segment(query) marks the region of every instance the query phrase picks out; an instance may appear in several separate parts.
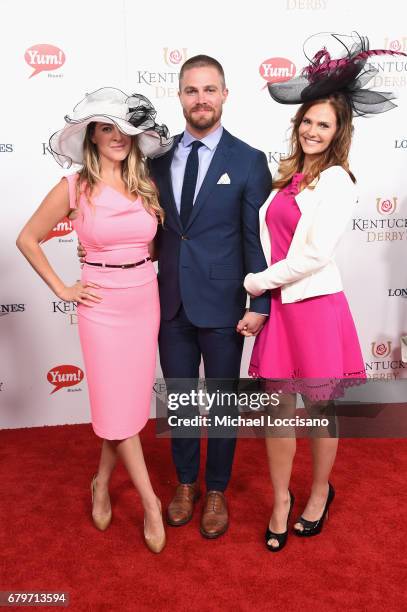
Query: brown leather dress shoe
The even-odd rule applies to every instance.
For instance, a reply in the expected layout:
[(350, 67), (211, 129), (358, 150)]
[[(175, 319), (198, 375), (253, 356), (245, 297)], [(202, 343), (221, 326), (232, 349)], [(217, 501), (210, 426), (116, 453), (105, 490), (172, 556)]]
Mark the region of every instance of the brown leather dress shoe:
[(167, 512), (167, 523), (172, 526), (180, 526), (188, 523), (191, 519), (193, 514), (194, 504), (200, 497), (200, 492), (197, 483), (190, 484), (178, 484), (175, 495), (168, 507)]
[(226, 499), (223, 493), (224, 492), (212, 490), (207, 492), (205, 503), (201, 519), (201, 524), (200, 531), (203, 536), (210, 539), (216, 538), (226, 532), (229, 522)]

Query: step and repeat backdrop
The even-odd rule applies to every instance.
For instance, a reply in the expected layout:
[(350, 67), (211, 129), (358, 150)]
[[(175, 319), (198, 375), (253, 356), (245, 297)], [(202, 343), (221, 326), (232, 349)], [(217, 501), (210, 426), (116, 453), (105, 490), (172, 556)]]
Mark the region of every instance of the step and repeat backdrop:
[[(349, 34), (353, 31), (369, 36), (371, 47), (407, 51), (407, 31), (403, 0), (389, 0), (376, 11), (369, 3), (346, 0), (255, 0), (242, 6), (210, 0), (195, 7), (185, 0), (144, 4), (133, 0), (97, 0), (57, 2), (43, 0), (39, 3), (2, 0), (0, 6), (2, 29), (0, 48), (1, 111), (0, 116), (0, 195), (1, 199), (0, 284), (0, 428), (10, 428), (90, 421), (86, 380), (78, 337), (76, 305), (58, 300), (32, 270), (14, 245), (20, 229), (49, 191), (66, 172), (53, 159), (48, 148), (49, 136), (63, 126), (63, 118), (86, 93), (105, 86), (117, 87), (130, 94), (137, 91), (151, 99), (158, 111), (158, 121), (166, 123), (174, 135), (183, 130), (184, 120), (177, 96), (180, 65), (185, 59), (199, 53), (211, 54), (223, 63), (230, 94), (224, 109), (223, 123), (230, 132), (265, 152), (275, 174), (280, 158), (286, 154), (290, 120), (297, 107), (281, 106), (272, 101), (266, 87), (268, 81), (286, 79), (299, 73), (305, 63), (301, 43), (311, 35), (322, 31)], [(367, 387), (373, 401), (403, 402), (403, 385), (394, 384), (407, 377), (407, 365), (401, 359), (401, 336), (407, 334), (406, 296), (407, 196), (407, 56), (377, 56), (371, 61), (379, 70), (371, 85), (378, 91), (395, 91), (398, 108), (374, 118), (356, 118), (351, 164), (359, 186), (359, 203), (338, 252), (338, 259), (362, 346), (368, 376), (378, 382)], [(68, 220), (63, 218), (44, 240), (43, 247), (50, 261), (67, 284), (81, 277), (76, 252), (77, 239)], [(253, 340), (246, 342), (241, 373), (245, 377)], [(162, 375), (157, 360), (157, 377)]]

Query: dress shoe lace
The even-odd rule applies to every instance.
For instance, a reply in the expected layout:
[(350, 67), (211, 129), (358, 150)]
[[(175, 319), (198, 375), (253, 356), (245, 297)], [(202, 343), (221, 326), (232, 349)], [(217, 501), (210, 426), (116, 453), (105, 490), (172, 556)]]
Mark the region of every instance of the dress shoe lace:
[(181, 484), (177, 487), (174, 499), (175, 502), (179, 501), (182, 502), (187, 496), (187, 498), (193, 495), (194, 491), (194, 485), (186, 484)]
[(223, 503), (223, 496), (221, 493), (217, 492), (210, 492), (208, 493), (207, 502), (207, 510), (210, 510), (216, 513), (222, 511)]

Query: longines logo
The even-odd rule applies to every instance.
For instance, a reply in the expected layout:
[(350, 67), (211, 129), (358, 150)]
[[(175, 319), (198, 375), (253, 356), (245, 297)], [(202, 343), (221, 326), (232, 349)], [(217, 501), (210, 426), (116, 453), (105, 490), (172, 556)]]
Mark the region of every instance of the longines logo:
[[(286, 58), (274, 57), (263, 61), (259, 67), (259, 72), (261, 77), (268, 83), (283, 82), (289, 80), (295, 76), (296, 72), (295, 64)], [(265, 84), (263, 88), (267, 87)]]
[(407, 149), (407, 139), (405, 138), (403, 139), (396, 139), (395, 142), (394, 148), (397, 149)]
[[(168, 72), (169, 71), (158, 72), (146, 70), (138, 70), (136, 73), (137, 82), (152, 87), (153, 97), (157, 98), (170, 97), (176, 97), (178, 92), (179, 76), (179, 70)], [(167, 66), (177, 68), (187, 59), (187, 48), (177, 49), (170, 49), (167, 47), (163, 49), (164, 62)]]
[[(45, 44), (37, 44), (27, 49), (24, 56), (26, 62), (30, 67), (34, 69), (29, 78), (35, 76), (41, 72), (46, 71), (50, 72), (61, 68), (65, 62), (65, 53), (60, 48), (53, 45)], [(48, 77), (62, 77), (62, 74), (48, 74)]]
[(407, 366), (399, 359), (386, 359), (392, 355), (392, 341), (376, 341), (371, 343), (371, 354), (376, 360), (365, 363), (367, 378), (392, 380), (400, 378), (401, 372)]
[(391, 289), (388, 289), (388, 297), (400, 297), (407, 298), (407, 288), (395, 288)]
[(41, 244), (46, 242), (53, 238), (58, 238), (58, 243), (72, 243), (74, 238), (64, 239), (60, 237), (70, 234), (73, 230), (71, 220), (65, 217), (47, 234), (41, 242)]
[(402, 217), (391, 217), (397, 211), (398, 203), (398, 198), (394, 196), (390, 198), (376, 197), (376, 209), (382, 218), (353, 218), (352, 231), (361, 231), (366, 237), (366, 242), (402, 241), (407, 239), (407, 219)]
[(56, 301), (52, 301), (53, 313), (61, 313), (67, 315), (68, 321), (70, 325), (77, 325), (78, 321), (77, 320), (77, 302)]
[(59, 365), (49, 370), (47, 377), (48, 382), (55, 387), (51, 392), (52, 394), (66, 386), (67, 391), (81, 391), (81, 388), (73, 389), (68, 388), (78, 385), (83, 380), (84, 376), (83, 370), (73, 365)]
[(13, 151), (13, 144), (6, 144), (0, 143), (0, 153), (12, 153)]
[(25, 310), (25, 304), (2, 304), (4, 305), (0, 305), (0, 317), (13, 313), (20, 312), (24, 312)]
[(287, 10), (295, 10), (293, 9), (302, 10), (325, 10), (327, 6), (328, 0), (286, 0), (286, 6)]

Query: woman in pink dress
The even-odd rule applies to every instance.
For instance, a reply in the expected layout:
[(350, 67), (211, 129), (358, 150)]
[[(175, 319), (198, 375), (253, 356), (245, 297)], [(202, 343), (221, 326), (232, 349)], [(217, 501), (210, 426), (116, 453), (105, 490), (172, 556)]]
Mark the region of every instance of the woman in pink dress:
[[(329, 425), (312, 431), (313, 480), (310, 496), (302, 514), (294, 525), (294, 533), (300, 537), (320, 534), (335, 492), (329, 478), (336, 457), (338, 441), (329, 426), (335, 427), (331, 400), (346, 386), (366, 377), (363, 359), (355, 327), (343, 289), (340, 274), (333, 257), (335, 249), (350, 219), (357, 209), (356, 180), (349, 167), (348, 158), (352, 134), (352, 116), (381, 112), (395, 106), (390, 101), (391, 96), (361, 88), (375, 72), (371, 66), (365, 66), (368, 57), (381, 51), (369, 51), (367, 39), (355, 37), (344, 58), (332, 61), (326, 46), (316, 54), (300, 77), (284, 83), (268, 85), (271, 96), (280, 103), (302, 103), (293, 120), (290, 155), (281, 164), (273, 192), (259, 212), (261, 241), (269, 268), (259, 273), (247, 275), (244, 285), (250, 295), (259, 296), (267, 290), (271, 290), (271, 306), (269, 319), (256, 340), (248, 373), (264, 380), (265, 389), (279, 393), (280, 404), (272, 414), (279, 419), (295, 416), (296, 392), (301, 392), (309, 416), (324, 418)], [(295, 431), (275, 419), (266, 436), (266, 444), (274, 496), (273, 511), (265, 533), (266, 547), (273, 552), (281, 551), (287, 542), (289, 516), (294, 503), (289, 485), (296, 448)], [(346, 41), (341, 40), (342, 48), (348, 49)]]
[[(156, 274), (152, 261), (152, 244), (158, 225), (163, 219), (163, 211), (159, 205), (156, 190), (148, 175), (144, 157), (163, 154), (171, 144), (165, 126), (156, 125), (154, 108), (146, 98), (135, 94), (129, 97), (118, 89), (103, 88), (88, 95), (76, 106), (72, 117), (66, 117), (66, 127), (51, 137), (50, 147), (57, 161), (62, 165), (80, 164), (82, 168), (76, 173), (63, 178), (51, 191), (20, 233), (16, 244), (32, 266), (59, 299), (78, 303), (78, 325), (88, 384), (93, 430), (103, 440), (99, 468), (91, 483), (93, 523), (102, 532), (110, 525), (112, 515), (108, 486), (117, 458), (121, 458), (141, 498), (145, 513), (144, 538), (149, 549), (158, 553), (165, 547), (165, 533), (161, 513), (161, 504), (152, 487), (144, 460), (139, 434), (149, 417), (155, 371), (160, 313)], [(41, 240), (65, 216), (70, 218), (82, 244), (87, 248), (87, 259), (82, 271), (82, 278), (72, 286), (66, 286), (50, 265), (40, 246)]]

